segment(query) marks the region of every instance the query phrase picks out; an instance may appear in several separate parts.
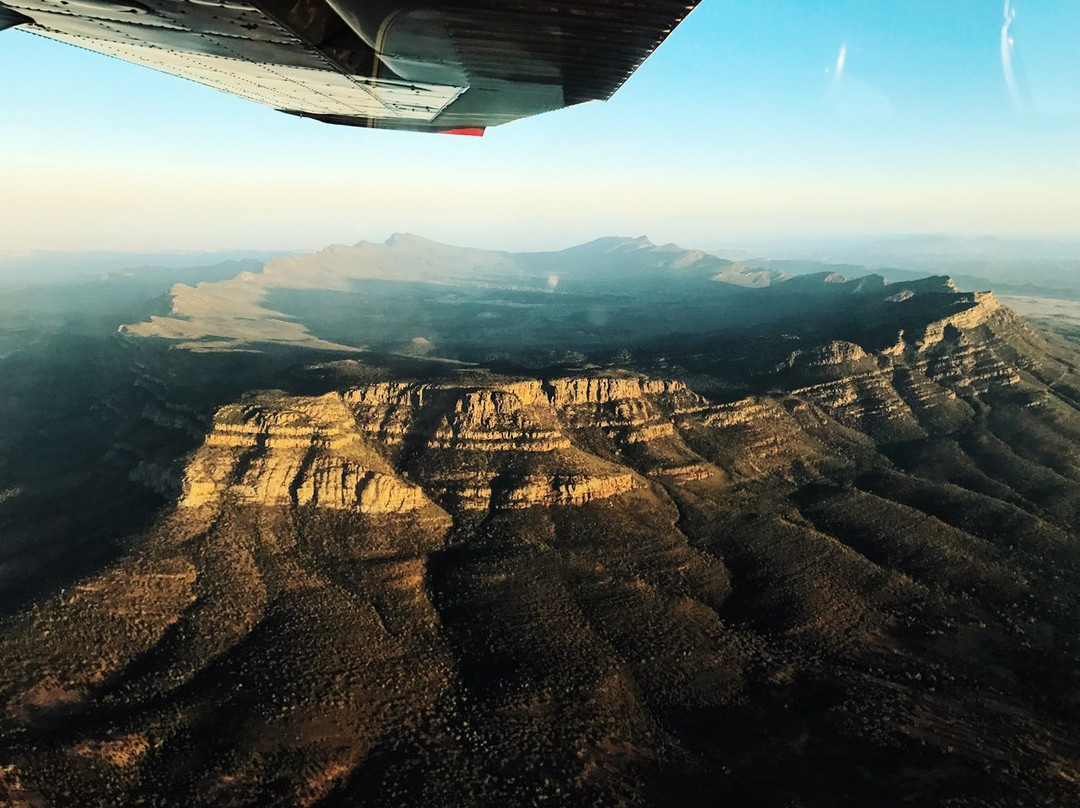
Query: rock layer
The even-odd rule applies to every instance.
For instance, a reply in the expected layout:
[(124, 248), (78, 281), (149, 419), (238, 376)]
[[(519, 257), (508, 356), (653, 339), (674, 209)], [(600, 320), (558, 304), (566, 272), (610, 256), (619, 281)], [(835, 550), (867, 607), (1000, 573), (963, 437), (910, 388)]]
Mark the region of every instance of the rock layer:
[(218, 412), (210, 435), (188, 464), (181, 508), (219, 507), (224, 500), (265, 505), (313, 505), (370, 514), (403, 513), (431, 504), (419, 488), (398, 476), (360, 437), (351, 413), (337, 393), (314, 398), (290, 398), (262, 396), (241, 404), (229, 405)]
[[(646, 485), (642, 475), (610, 455), (600, 456), (576, 444), (574, 434), (595, 428), (619, 445), (646, 445), (677, 441), (674, 414), (705, 405), (680, 383), (626, 375), (581, 377), (577, 379), (497, 381), (476, 385), (390, 382), (364, 386), (315, 398), (264, 394), (220, 410), (205, 443), (192, 457), (186, 469), (183, 508), (218, 506), (227, 498), (238, 503), (326, 507), (377, 514), (414, 510), (436, 501), (448, 507), (475, 509), (576, 505), (621, 494)], [(666, 473), (701, 478), (709, 473), (700, 458), (682, 446), (690, 471), (680, 471), (685, 462), (666, 469)]]

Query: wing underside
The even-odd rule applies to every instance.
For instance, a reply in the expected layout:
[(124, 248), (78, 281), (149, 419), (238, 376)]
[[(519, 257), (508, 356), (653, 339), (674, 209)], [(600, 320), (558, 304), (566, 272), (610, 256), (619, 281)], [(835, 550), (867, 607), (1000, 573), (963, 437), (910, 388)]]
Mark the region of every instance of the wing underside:
[(273, 108), (334, 123), (430, 131), (473, 130), (593, 99), (607, 99), (695, 5), (691, 2), (622, 2), (618, 0), (582, 0), (555, 4), (490, 0), (431, 1), (426, 6), (395, 0), (155, 0), (0, 0), (0, 28), (14, 27), (188, 79)]

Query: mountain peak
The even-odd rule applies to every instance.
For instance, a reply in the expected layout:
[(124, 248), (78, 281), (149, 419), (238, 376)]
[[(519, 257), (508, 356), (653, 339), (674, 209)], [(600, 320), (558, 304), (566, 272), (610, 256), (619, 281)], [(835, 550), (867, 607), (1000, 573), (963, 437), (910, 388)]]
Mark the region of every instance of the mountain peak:
[(392, 247), (444, 247), (449, 245), (411, 233), (394, 233), (384, 242), (385, 246)]
[(645, 236), (632, 237), (620, 236), (610, 236), (598, 238), (569, 248), (565, 251), (577, 251), (603, 253), (614, 252), (620, 252), (655, 248), (654, 244)]
[(648, 237), (643, 235), (629, 240), (624, 246), (627, 248), (632, 248), (645, 249), (652, 248), (656, 246)]

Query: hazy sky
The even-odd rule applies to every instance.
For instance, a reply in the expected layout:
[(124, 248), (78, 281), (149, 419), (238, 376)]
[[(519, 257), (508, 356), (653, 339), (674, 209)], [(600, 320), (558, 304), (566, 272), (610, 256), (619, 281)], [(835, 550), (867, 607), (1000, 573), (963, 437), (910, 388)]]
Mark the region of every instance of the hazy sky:
[(922, 232), (1079, 236), (1080, 211), (1080, 4), (1074, 0), (909, 0), (899, 3), (834, 0), (705, 0), (609, 102), (577, 107), (495, 128), (479, 139), (333, 127), (289, 116), (171, 77), (16, 31), (0, 32), (0, 150), (4, 166), (0, 218), (0, 249), (305, 249), (411, 231), (449, 242), (508, 248), (556, 248), (605, 234), (639, 235), (701, 248), (771, 237)]

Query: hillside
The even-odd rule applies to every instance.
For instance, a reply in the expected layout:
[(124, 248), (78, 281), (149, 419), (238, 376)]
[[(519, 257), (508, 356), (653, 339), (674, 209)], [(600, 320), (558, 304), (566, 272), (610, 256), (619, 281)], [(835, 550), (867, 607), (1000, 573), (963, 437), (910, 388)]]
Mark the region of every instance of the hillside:
[[(960, 292), (944, 277), (888, 285), (880, 278), (801, 277), (757, 287), (717, 284), (715, 265), (680, 264), (675, 251), (623, 240), (581, 248), (600, 269), (549, 323), (567, 322), (589, 300), (611, 306), (602, 256), (628, 251), (638, 287), (667, 283), (676, 330), (643, 335), (627, 349), (613, 325), (573, 338), (518, 329), (436, 341), (435, 358), (248, 342), (244, 351), (179, 352), (131, 327), (118, 340), (140, 382), (113, 405), (127, 420), (126, 452), (141, 458), (131, 478), (168, 494), (171, 504), (95, 570), (12, 613), (0, 631), (0, 791), (9, 805), (597, 805), (1073, 805), (1080, 776), (1077, 521), (1080, 517), (1080, 375), (1073, 349), (1028, 327), (990, 294)], [(505, 297), (527, 281), (523, 275), (495, 289), (488, 264), (458, 253), (469, 282)], [(418, 287), (399, 277), (381, 299), (406, 305)], [(531, 259), (538, 278), (551, 274), (551, 256)], [(544, 338), (561, 360), (546, 363), (535, 346)], [(460, 334), (476, 312), (457, 302)]]

